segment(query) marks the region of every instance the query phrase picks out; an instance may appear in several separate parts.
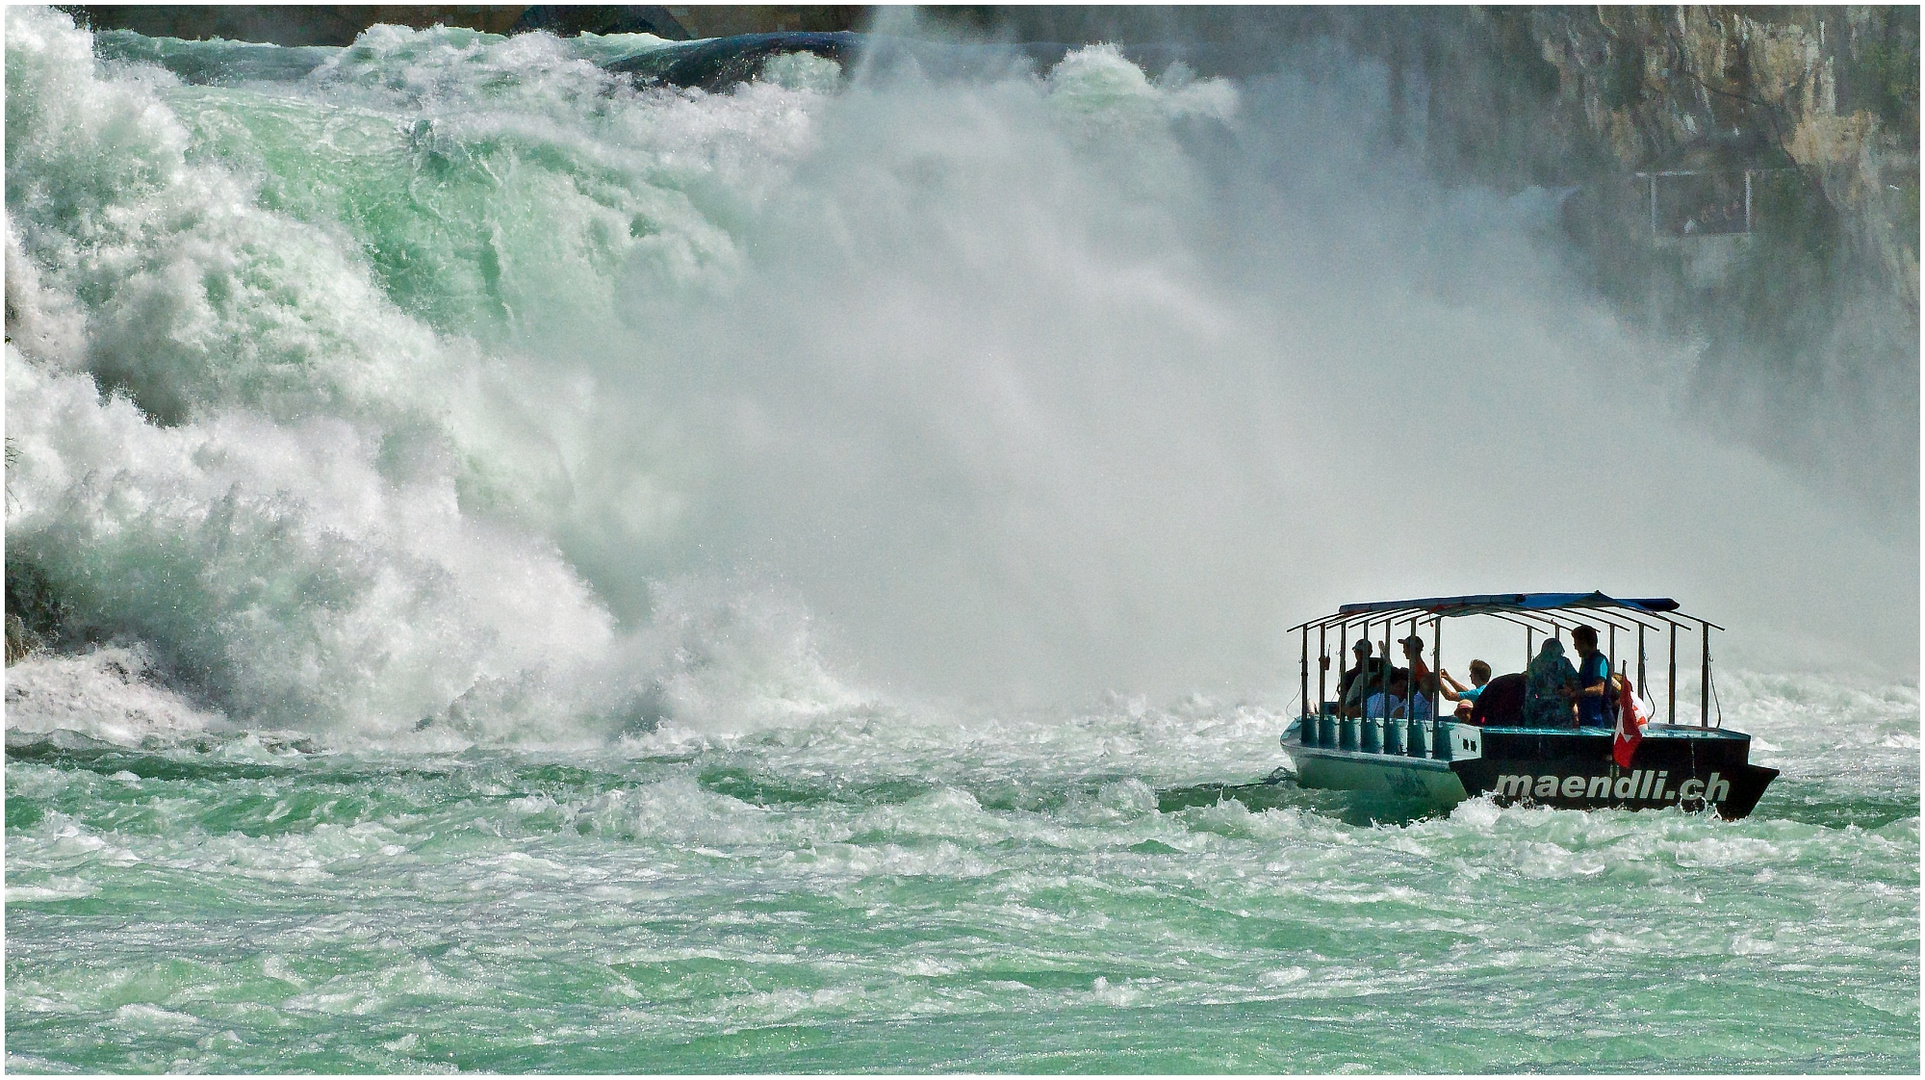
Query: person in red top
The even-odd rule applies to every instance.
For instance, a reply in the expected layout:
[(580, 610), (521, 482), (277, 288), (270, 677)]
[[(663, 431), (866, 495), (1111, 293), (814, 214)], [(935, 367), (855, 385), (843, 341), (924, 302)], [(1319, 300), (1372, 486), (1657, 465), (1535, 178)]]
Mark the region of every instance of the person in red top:
[(1409, 663), (1411, 685), (1416, 693), (1428, 696), (1437, 689), (1436, 680), (1423, 661), (1422, 656), (1424, 642), (1420, 636), (1413, 634), (1399, 641), (1403, 648), (1404, 654)]

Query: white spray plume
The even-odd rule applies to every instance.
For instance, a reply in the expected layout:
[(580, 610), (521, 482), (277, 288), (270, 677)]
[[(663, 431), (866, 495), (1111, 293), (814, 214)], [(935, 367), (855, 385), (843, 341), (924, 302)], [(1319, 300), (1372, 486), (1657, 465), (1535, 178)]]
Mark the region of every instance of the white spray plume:
[(498, 738), (555, 726), (607, 735), (668, 711), (726, 726), (848, 706), (858, 685), (1046, 701), (1098, 689), (1283, 691), (1295, 681), (1284, 625), (1356, 598), (1537, 588), (1675, 595), (1733, 627), (1732, 647), (1758, 664), (1859, 662), (1909, 675), (1917, 650), (1917, 550), (1824, 502), (1778, 466), (1706, 432), (1675, 408), (1682, 355), (1631, 332), (1563, 268), (1547, 195), (1443, 189), (1382, 135), (1383, 75), (1368, 64), (1290, 66), (1241, 84), (1136, 68), (1112, 48), (1079, 49), (1044, 75), (936, 82), (893, 69), (832, 92), (821, 64), (791, 64), (727, 94), (635, 90), (552, 38), (379, 30), (300, 83), (240, 89), (185, 87), (151, 68), (98, 69), (64, 16), (9, 13), (8, 424), (22, 461), (10, 472), (9, 547), (73, 587), (92, 624), (137, 636), (230, 717), (380, 734), (432, 719)]

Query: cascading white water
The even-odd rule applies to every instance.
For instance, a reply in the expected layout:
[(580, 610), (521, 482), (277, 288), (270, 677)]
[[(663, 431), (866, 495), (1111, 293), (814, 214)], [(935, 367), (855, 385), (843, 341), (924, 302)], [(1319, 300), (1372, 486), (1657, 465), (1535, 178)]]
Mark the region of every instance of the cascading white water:
[(1380, 132), (1387, 106), (1380, 74), (1312, 52), (1241, 84), (1137, 69), (1112, 48), (1080, 49), (1046, 73), (954, 82), (880, 70), (839, 88), (830, 62), (796, 57), (727, 95), (635, 90), (594, 63), (653, 41), (375, 29), (298, 81), (189, 87), (150, 65), (102, 65), (64, 15), (19, 10), (8, 28), (9, 562), (45, 575), (75, 630), (141, 643), (165, 678), (238, 722), (384, 736), (439, 722), (476, 738), (599, 739), (674, 708), (712, 721), (833, 706), (882, 691), (1052, 701), (1101, 689), (1293, 694), (1281, 625), (1348, 599), (1524, 587), (1673, 593), (1735, 627), (1730, 654), (1755, 666), (1852, 664), (1905, 675), (1916, 654), (1916, 553), (1675, 408), (1689, 353), (1628, 331), (1561, 266), (1550, 194), (1441, 189)]

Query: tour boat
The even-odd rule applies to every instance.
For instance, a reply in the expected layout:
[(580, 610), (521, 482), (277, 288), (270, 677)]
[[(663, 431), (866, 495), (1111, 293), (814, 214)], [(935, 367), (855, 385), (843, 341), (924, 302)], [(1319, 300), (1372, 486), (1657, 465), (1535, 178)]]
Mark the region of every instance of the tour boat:
[[(1750, 814), (1778, 770), (1749, 763), (1750, 735), (1724, 728), (1714, 711), (1709, 636), (1717, 624), (1681, 613), (1676, 601), (1662, 598), (1616, 599), (1595, 592), (1473, 595), (1344, 605), (1335, 613), (1291, 628), (1302, 635), (1301, 686), (1305, 708), (1281, 736), (1301, 787), (1375, 792), (1444, 808), (1486, 794), (1498, 802), (1575, 809), (1709, 809), (1728, 819)], [(1576, 725), (1526, 726), (1515, 710), (1465, 719), (1438, 713), (1440, 687), (1433, 678), (1418, 702), (1428, 701), (1430, 718), (1409, 719), (1410, 705), (1388, 693), (1393, 677), (1386, 662), (1365, 676), (1378, 681), (1372, 716), (1343, 714), (1360, 710), (1329, 699), (1332, 654), (1348, 660), (1353, 639), (1369, 640), (1389, 658), (1393, 635), (1402, 630), (1421, 660), (1423, 638), (1428, 636), (1430, 670), (1442, 670), (1443, 622), (1468, 615), (1497, 619), (1522, 628), (1528, 659), (1541, 636), (1567, 637), (1581, 625), (1599, 633), (1599, 649), (1639, 697), (1632, 716), (1606, 712), (1608, 728)], [(1634, 713), (1648, 708), (1646, 641), (1656, 635), (1669, 635), (1665, 722), (1638, 723)], [(1677, 723), (1679, 632), (1699, 637), (1699, 707), (1696, 725)], [(1626, 636), (1624, 665), (1617, 654), (1620, 632)]]

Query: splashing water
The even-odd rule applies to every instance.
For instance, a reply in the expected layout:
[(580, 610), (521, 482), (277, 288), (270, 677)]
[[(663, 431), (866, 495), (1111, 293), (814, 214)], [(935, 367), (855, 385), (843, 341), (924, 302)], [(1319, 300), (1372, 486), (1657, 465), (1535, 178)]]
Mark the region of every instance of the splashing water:
[[(287, 50), (85, 34), (59, 13), (13, 8), (7, 17), (7, 576), (55, 597), (54, 647), (7, 669), (7, 1041), (13, 1070), (1400, 1070), (1917, 1071), (1918, 696), (1916, 552), (1672, 407), (1690, 357), (1628, 331), (1559, 262), (1551, 195), (1441, 189), (1380, 133), (1386, 91), (1372, 68), (1312, 50), (1242, 83), (1137, 69), (1112, 48), (1080, 49), (1049, 70), (950, 81), (789, 56), (728, 94), (637, 89), (596, 66), (659, 41), (374, 28), (347, 50)], [(1434, 820), (1278, 783), (1220, 801), (1216, 785), (1270, 774), (1295, 689), (1277, 627), (1342, 600), (1503, 587), (1675, 593), (1734, 627), (1725, 717), (1782, 776), (1752, 820), (1465, 806)], [(187, 83), (148, 62), (186, 53), (213, 78)]]

